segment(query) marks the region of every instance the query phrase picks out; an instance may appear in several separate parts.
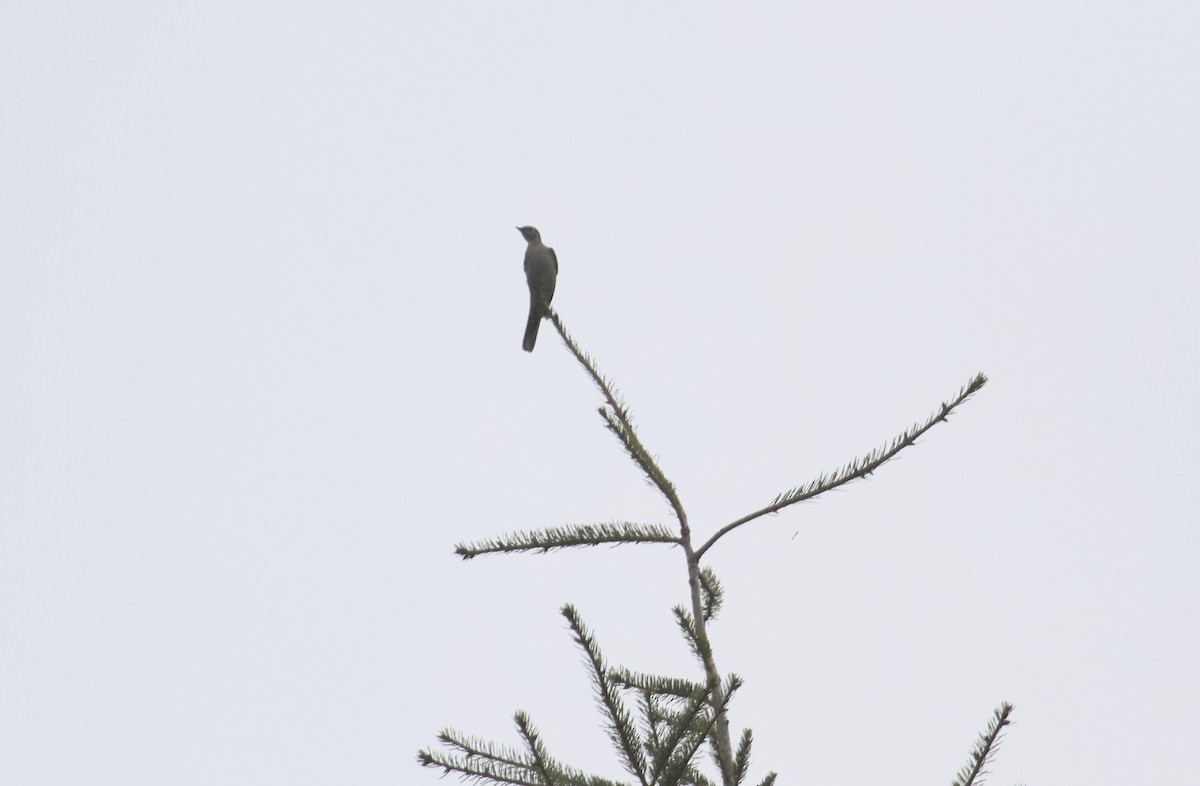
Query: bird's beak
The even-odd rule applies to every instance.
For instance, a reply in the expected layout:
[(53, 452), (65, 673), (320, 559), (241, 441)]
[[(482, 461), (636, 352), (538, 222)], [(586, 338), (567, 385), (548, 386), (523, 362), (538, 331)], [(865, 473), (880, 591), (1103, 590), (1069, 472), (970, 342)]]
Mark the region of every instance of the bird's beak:
[(521, 230), (521, 227), (517, 226), (519, 227), (516, 227), (520, 233)]

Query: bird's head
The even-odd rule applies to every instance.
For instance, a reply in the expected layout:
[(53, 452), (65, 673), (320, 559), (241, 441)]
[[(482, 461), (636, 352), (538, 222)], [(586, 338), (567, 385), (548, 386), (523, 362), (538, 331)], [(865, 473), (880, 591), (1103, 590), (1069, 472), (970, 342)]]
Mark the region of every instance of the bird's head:
[(535, 227), (529, 226), (524, 226), (522, 227), (517, 227), (518, 230), (528, 242), (540, 242), (541, 240), (539, 231)]

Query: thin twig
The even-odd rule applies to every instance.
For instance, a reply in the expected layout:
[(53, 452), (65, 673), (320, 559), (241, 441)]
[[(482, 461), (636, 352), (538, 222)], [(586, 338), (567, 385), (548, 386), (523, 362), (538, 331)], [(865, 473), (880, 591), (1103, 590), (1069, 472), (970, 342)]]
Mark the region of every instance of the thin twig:
[(980, 372), (951, 401), (942, 403), (940, 409), (923, 424), (907, 430), (890, 442), (886, 448), (880, 448), (828, 475), (823, 475), (816, 480), (780, 495), (770, 504), (721, 528), (695, 552), (698, 559), (722, 537), (731, 531), (759, 517), (777, 512), (786, 507), (812, 498), (857, 479), (867, 476), (912, 444), (937, 423), (945, 421), (951, 412), (986, 384), (988, 378)]
[(617, 436), (629, 454), (663, 495), (671, 506), (682, 526), (686, 527), (686, 515), (675, 489), (637, 435), (627, 408), (613, 388), (597, 369), (594, 362), (578, 345), (566, 330), (559, 316), (553, 309), (549, 309), (549, 318), (567, 347), (585, 369), (605, 398), (608, 408), (601, 408), (600, 413), (609, 429)]

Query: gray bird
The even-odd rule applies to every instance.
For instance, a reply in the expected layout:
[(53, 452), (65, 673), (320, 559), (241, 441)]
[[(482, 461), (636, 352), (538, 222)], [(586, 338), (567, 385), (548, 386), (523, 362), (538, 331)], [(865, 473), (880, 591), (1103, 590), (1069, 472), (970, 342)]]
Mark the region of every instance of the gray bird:
[(533, 352), (541, 319), (548, 316), (548, 309), (554, 293), (558, 268), (558, 263), (554, 250), (544, 245), (537, 229), (531, 226), (517, 227), (528, 243), (524, 261), (524, 268), (530, 293), (530, 308), (522, 346), (526, 352)]

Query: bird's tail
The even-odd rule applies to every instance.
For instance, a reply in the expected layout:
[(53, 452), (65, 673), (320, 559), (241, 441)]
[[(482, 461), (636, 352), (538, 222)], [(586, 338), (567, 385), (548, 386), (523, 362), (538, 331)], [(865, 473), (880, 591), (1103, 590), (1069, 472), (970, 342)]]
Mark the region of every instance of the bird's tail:
[(531, 303), (529, 314), (523, 340), (522, 347), (526, 352), (532, 352), (535, 345), (541, 320), (541, 311), (535, 303)]

